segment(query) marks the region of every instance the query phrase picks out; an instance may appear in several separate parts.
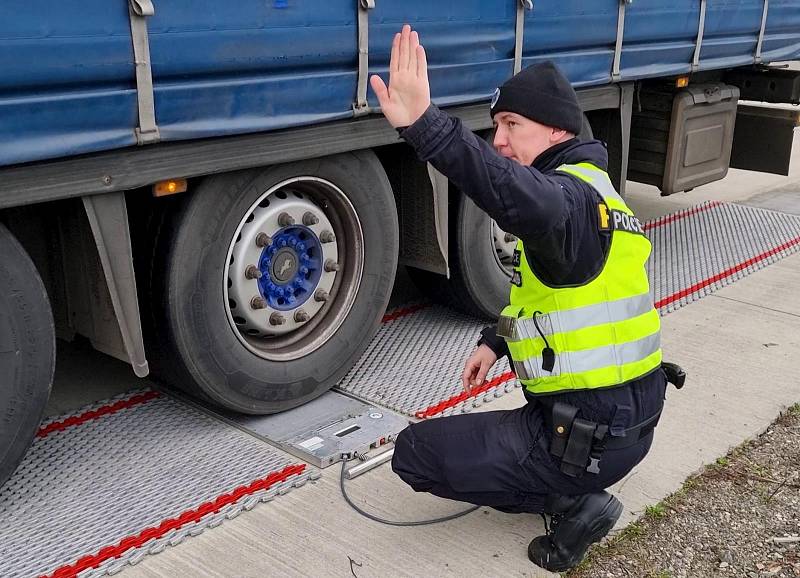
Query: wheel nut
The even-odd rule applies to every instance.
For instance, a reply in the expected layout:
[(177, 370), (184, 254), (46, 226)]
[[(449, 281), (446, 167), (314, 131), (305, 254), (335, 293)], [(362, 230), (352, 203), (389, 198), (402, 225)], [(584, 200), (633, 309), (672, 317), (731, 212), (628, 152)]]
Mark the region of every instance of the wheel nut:
[(517, 241), (517, 237), (509, 233), (506, 233), (504, 237), (504, 241), (508, 243), (515, 242)]
[(286, 212), (282, 212), (278, 218), (278, 222), (279, 226), (284, 227), (296, 224), (295, 223), (295, 219), (290, 215)]
[(327, 230), (326, 230), (321, 233), (319, 238), (322, 243), (328, 243), (332, 242), (336, 239), (334, 235), (331, 231)]
[(263, 274), (257, 266), (253, 265), (249, 265), (245, 271), (245, 277), (248, 279), (260, 279)]
[(306, 212), (303, 216), (302, 220), (303, 224), (307, 226), (311, 226), (320, 222), (317, 216), (310, 212)]
[(269, 319), (269, 323), (274, 326), (281, 325), (285, 324), (286, 318), (281, 314), (276, 312), (271, 315)]
[(251, 300), (250, 305), (252, 309), (262, 309), (266, 307), (266, 301), (260, 296), (254, 296)]
[(322, 289), (320, 289), (315, 292), (314, 297), (316, 301), (320, 302), (324, 302), (328, 300), (329, 298), (329, 293)]
[(309, 317), (308, 313), (306, 312), (302, 309), (298, 309), (295, 313), (294, 316), (294, 320), (297, 322), (302, 323), (308, 321)]
[(270, 236), (263, 232), (261, 232), (256, 236), (255, 241), (257, 247), (261, 248), (269, 246), (272, 242)]
[(338, 271), (339, 270), (339, 266), (338, 262), (337, 262), (332, 259), (327, 259), (324, 264), (324, 268), (326, 272)]

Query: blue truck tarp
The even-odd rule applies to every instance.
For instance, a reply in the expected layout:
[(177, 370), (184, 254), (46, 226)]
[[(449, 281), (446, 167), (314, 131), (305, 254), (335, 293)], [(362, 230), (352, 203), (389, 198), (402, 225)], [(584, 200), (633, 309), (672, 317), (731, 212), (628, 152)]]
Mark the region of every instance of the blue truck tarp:
[[(352, 117), (358, 79), (358, 0), (234, 0), (154, 0), (155, 14), (147, 19), (157, 121), (162, 141), (194, 139), (307, 125)], [(138, 116), (135, 67), (127, 0), (2, 0), (0, 12), (0, 166), (77, 155), (135, 145)], [(513, 73), (517, 2), (490, 0), (379, 0), (369, 13), (369, 71), (385, 75), (392, 35), (407, 21), (419, 31), (428, 54), (433, 102), (445, 106), (488, 100), (494, 89)], [(610, 84), (617, 29), (619, 0), (536, 0), (533, 10), (525, 12), (522, 66), (550, 58), (559, 64), (576, 87)], [(637, 0), (626, 7), (619, 81), (689, 73), (698, 36), (701, 0)], [(707, 0), (699, 71), (753, 64), (765, 0)], [(800, 0), (770, 0), (761, 53), (763, 62), (800, 59)], [(369, 105), (378, 105), (370, 90)]]

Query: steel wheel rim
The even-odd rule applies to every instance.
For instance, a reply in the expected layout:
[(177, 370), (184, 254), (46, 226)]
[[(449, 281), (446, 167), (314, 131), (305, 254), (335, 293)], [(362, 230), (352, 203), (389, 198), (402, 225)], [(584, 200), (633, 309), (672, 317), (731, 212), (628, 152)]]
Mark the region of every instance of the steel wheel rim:
[(342, 190), (329, 181), (317, 177), (301, 176), (280, 182), (261, 194), (243, 215), (228, 247), (222, 281), (226, 313), (230, 326), (240, 343), (257, 356), (270, 361), (289, 361), (300, 358), (322, 347), (343, 324), (354, 304), (364, 271), (364, 243), (362, 226), (354, 207)]
[(513, 273), (513, 253), (516, 248), (517, 242), (516, 237), (507, 233), (500, 228), (494, 220), (491, 220), (491, 231), (493, 251), (495, 263), (504, 274), (510, 278)]

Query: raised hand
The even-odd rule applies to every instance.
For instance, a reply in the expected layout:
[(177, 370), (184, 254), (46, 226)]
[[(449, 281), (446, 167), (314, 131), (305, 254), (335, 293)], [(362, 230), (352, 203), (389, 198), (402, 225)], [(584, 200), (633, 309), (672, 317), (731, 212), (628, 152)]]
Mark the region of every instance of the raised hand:
[(395, 35), (392, 45), (389, 71), (390, 75), (388, 88), (379, 75), (373, 75), (370, 79), (370, 83), (378, 98), (383, 114), (394, 128), (410, 126), (423, 114), (430, 104), (430, 92), (427, 71), (427, 64), (425, 51), (419, 40), (418, 33), (408, 25), (404, 25), (401, 32)]

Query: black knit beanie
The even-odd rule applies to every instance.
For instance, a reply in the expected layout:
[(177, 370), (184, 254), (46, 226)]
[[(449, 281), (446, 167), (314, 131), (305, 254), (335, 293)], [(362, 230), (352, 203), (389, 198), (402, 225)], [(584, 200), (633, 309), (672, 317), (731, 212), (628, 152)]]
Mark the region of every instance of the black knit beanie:
[(491, 116), (503, 111), (516, 113), (545, 125), (566, 130), (577, 135), (582, 130), (582, 113), (576, 94), (569, 81), (552, 62), (546, 61), (526, 68), (511, 78), (495, 91), (490, 108)]

